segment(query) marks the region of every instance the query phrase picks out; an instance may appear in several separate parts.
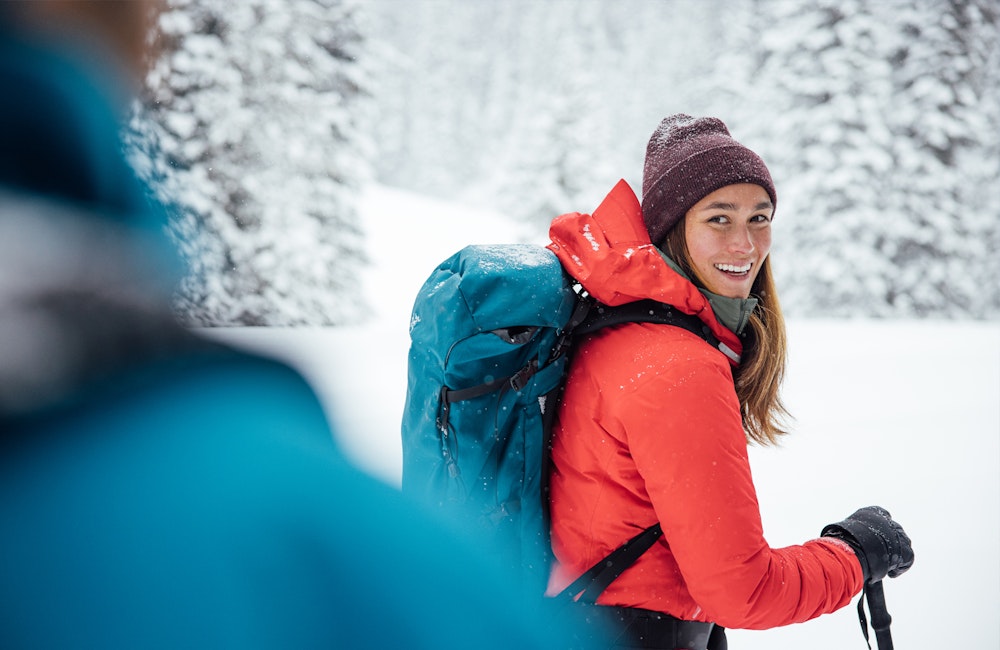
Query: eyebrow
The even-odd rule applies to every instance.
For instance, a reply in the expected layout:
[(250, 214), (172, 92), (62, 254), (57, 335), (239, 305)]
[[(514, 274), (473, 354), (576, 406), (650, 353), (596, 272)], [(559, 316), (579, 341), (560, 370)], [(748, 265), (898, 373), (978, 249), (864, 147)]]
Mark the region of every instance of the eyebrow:
[[(717, 201), (709, 204), (703, 207), (701, 211), (716, 210), (728, 210), (732, 211), (737, 209), (736, 205), (730, 202)], [(753, 211), (762, 210), (773, 208), (773, 204), (769, 201), (763, 201), (754, 206)]]

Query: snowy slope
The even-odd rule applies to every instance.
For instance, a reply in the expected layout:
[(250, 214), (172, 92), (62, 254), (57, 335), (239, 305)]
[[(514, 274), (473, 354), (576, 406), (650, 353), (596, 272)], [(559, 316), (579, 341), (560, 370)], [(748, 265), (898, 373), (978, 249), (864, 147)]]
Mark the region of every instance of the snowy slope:
[[(751, 456), (766, 533), (772, 546), (792, 545), (817, 535), (822, 526), (868, 504), (884, 505), (902, 522), (915, 542), (916, 568), (885, 586), (896, 646), (910, 650), (928, 650), (947, 647), (1000, 649), (1000, 364), (1000, 323), (820, 321), (790, 321), (790, 367), (784, 395), (796, 419), (795, 432), (780, 449), (754, 449)], [(407, 325), (413, 295), (436, 264), (465, 244), (520, 241), (524, 233), (502, 217), (379, 187), (366, 195), (363, 206), (372, 266), (364, 281), (377, 316), (368, 326), (354, 328), (244, 329), (213, 330), (214, 335), (291, 361), (313, 382), (338, 426), (342, 444), (358, 463), (385, 481), (398, 484), (401, 464), (399, 424), (406, 382)], [(745, 650), (865, 648), (853, 606), (815, 621), (778, 630), (730, 632), (731, 647)]]

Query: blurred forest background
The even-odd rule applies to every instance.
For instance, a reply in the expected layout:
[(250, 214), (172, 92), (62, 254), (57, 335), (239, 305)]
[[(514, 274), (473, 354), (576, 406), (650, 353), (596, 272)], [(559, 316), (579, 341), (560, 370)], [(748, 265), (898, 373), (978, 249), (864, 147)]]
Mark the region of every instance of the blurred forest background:
[(565, 211), (591, 211), (620, 177), (639, 192), (646, 141), (663, 116), (678, 112), (721, 117), (737, 139), (763, 155), (778, 188), (774, 264), (786, 313), (793, 317), (903, 318), (996, 320), (1000, 311), (1000, 2), (989, 0), (247, 0), (168, 0), (160, 20), (159, 51), (129, 129), (130, 154), (142, 174), (172, 206), (172, 229), (191, 267), (176, 304), (189, 325), (331, 325), (362, 322), (375, 296), (362, 296), (357, 280), (372, 246), (358, 210), (360, 193), (385, 185), (505, 213), (522, 220), (543, 244), (549, 219)]

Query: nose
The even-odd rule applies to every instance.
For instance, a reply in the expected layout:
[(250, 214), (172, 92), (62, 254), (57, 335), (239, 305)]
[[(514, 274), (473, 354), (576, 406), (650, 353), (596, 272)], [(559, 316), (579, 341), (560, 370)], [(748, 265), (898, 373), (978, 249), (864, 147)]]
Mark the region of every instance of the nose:
[(751, 253), (755, 250), (755, 246), (750, 228), (746, 225), (739, 225), (732, 230), (729, 243), (730, 252), (746, 255)]

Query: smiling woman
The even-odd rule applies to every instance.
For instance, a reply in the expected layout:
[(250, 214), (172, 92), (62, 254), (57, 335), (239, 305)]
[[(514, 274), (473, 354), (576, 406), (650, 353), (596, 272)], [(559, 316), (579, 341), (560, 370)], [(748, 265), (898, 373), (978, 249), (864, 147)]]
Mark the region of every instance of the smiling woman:
[(771, 225), (777, 201), (770, 173), (759, 156), (732, 138), (721, 120), (677, 115), (664, 119), (648, 142), (641, 204), (623, 181), (591, 216), (574, 213), (558, 217), (551, 226), (552, 249), (587, 292), (607, 305), (651, 298), (696, 316), (737, 354), (728, 357), (692, 333), (664, 324), (631, 323), (605, 329), (581, 342), (573, 358), (553, 433), (550, 491), (551, 529), (555, 563), (548, 587), (555, 594), (621, 544), (658, 523), (663, 536), (598, 596), (591, 619), (612, 621), (622, 630), (618, 648), (717, 650), (727, 647), (722, 626), (760, 630), (805, 621), (845, 606), (863, 585), (905, 572), (914, 560), (908, 537), (886, 511), (869, 507), (826, 529), (822, 537), (794, 547), (772, 549), (765, 539), (747, 452), (748, 442), (773, 443), (783, 433), (781, 420), (786, 414), (778, 393), (785, 367), (785, 328), (770, 268)]
[(683, 241), (696, 279), (710, 291), (728, 298), (749, 298), (753, 284), (767, 258), (771, 245), (771, 221), (773, 206), (764, 189), (758, 185), (743, 183), (723, 187), (709, 194), (688, 211), (684, 219)]

